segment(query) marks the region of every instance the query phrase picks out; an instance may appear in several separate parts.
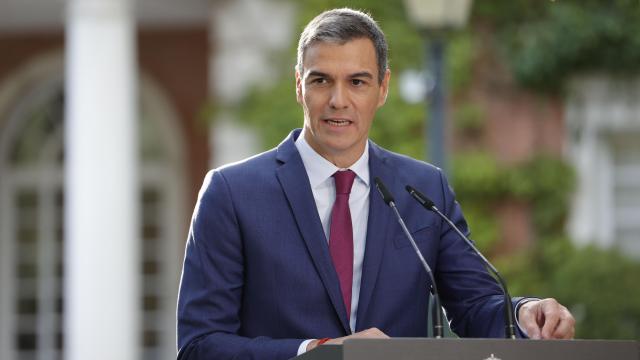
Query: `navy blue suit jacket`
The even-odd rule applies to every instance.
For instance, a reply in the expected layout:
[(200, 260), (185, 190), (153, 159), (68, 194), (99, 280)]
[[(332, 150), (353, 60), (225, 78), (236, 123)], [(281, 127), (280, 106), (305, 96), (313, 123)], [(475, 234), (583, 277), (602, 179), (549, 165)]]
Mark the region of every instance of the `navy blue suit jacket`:
[[(194, 213), (187, 243), (178, 302), (178, 359), (287, 359), (293, 357), (303, 339), (344, 336), (351, 333), (336, 274), (305, 169), (294, 142), (299, 133), (296, 129), (277, 148), (241, 162), (213, 170), (207, 174)], [(370, 178), (380, 177), (395, 196), (397, 206), (435, 275), (442, 301), (452, 328), (458, 335), (468, 337), (504, 337), (503, 299), (500, 289), (468, 246), (436, 216), (420, 207), (404, 190), (405, 184), (411, 184), (432, 199), (439, 208), (466, 232), (467, 226), (459, 206), (441, 171), (429, 164), (387, 151), (370, 142)], [(376, 326), (391, 337), (423, 337), (427, 335), (428, 301), (428, 278), (390, 209), (372, 186), (356, 331)]]

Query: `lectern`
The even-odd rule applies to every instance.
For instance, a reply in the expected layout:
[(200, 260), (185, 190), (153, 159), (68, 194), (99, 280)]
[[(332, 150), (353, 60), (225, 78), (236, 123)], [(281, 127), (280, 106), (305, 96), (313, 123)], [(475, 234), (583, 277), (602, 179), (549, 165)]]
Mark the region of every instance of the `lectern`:
[(323, 345), (309, 352), (294, 358), (296, 360), (451, 360), (597, 360), (640, 360), (640, 344), (636, 341), (582, 340), (545, 340), (473, 339), (436, 339), (414, 338), (397, 338), (393, 339), (353, 339), (345, 341), (344, 345)]

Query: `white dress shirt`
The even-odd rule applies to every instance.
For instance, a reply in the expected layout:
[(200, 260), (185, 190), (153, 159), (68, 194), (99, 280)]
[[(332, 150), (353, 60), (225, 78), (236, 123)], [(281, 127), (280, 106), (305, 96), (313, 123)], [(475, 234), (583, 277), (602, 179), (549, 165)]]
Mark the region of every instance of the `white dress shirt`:
[[(354, 253), (352, 291), (350, 322), (351, 331), (355, 332), (355, 328), (358, 305), (367, 229), (369, 204), (369, 155), (368, 150), (369, 146), (367, 142), (363, 153), (357, 161), (349, 167), (356, 175), (349, 198), (349, 206), (352, 220)], [(303, 130), (295, 142), (296, 147), (302, 159), (309, 180), (319, 217), (321, 221), (327, 242), (330, 234), (330, 222), (333, 205), (335, 201), (335, 182), (332, 176), (336, 171), (345, 170), (337, 167), (319, 154), (307, 143), (304, 137), (305, 131)], [(307, 340), (300, 345), (298, 355), (305, 353), (307, 344), (312, 340)]]

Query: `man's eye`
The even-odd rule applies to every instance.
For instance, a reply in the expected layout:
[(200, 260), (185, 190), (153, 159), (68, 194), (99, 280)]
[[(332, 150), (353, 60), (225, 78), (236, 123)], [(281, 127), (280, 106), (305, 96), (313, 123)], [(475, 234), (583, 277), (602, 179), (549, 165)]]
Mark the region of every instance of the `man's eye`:
[(351, 80), (353, 85), (355, 86), (359, 86), (364, 84), (365, 82), (363, 80), (359, 79), (353, 79)]
[(311, 83), (316, 84), (324, 84), (328, 81), (324, 78), (316, 78), (311, 80)]

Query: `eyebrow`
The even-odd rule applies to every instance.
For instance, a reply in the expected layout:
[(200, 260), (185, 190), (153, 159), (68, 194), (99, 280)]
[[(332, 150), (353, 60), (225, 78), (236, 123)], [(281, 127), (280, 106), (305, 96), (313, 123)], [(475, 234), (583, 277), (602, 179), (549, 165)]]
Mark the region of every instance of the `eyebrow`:
[[(357, 72), (349, 75), (349, 78), (362, 78), (362, 77), (366, 78), (373, 79), (373, 76), (370, 72), (366, 71), (360, 71), (362, 72)], [(328, 78), (332, 77), (325, 73), (318, 71), (311, 71), (307, 74), (307, 78), (314, 77), (322, 77)]]
[(319, 71), (310, 71), (307, 75), (306, 77), (308, 78), (313, 77), (324, 77), (326, 78), (331, 77), (327, 74)]
[(350, 75), (350, 78), (359, 78), (363, 77), (366, 78), (373, 79), (373, 75), (370, 73), (366, 71), (361, 71), (363, 72), (358, 72)]

